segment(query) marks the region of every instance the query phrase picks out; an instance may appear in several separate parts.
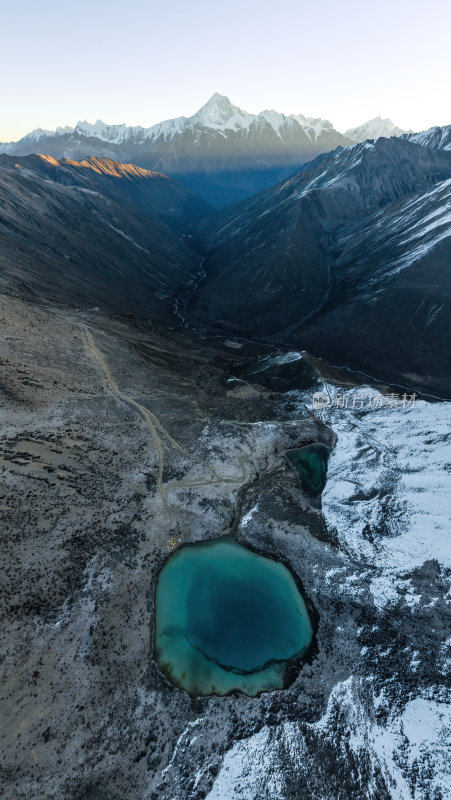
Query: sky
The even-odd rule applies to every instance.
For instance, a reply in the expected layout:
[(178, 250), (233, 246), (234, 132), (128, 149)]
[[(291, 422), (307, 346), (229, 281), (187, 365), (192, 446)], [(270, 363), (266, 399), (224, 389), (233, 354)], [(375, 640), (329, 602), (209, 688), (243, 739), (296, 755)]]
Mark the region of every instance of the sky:
[(34, 128), (52, 129), (84, 120), (147, 126), (172, 117), (194, 114), (215, 91), (228, 96), (234, 103), (253, 114), (265, 109), (328, 118), (340, 132), (378, 116), (389, 117), (403, 129), (421, 130), (436, 125), (451, 123), (451, 49), (448, 42), (451, 25), (451, 4), (446, 0), (380, 0), (368, 4), (361, 0), (309, 0), (228, 0), (227, 4), (212, 0), (177, 0), (165, 1), (81, 0), (69, 4), (54, 0), (22, 0), (21, 4), (4, 3), (1, 16), (2, 44), (0, 51), (0, 142), (16, 140)]

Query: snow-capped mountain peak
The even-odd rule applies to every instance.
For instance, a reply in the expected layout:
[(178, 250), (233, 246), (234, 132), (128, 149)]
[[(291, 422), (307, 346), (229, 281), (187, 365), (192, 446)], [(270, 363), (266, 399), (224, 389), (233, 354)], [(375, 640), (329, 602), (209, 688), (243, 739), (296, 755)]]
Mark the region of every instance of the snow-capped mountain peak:
[(27, 141), (31, 141), (38, 142), (44, 139), (55, 135), (55, 132), (47, 130), (40, 128), (36, 128), (24, 137), (22, 141), (26, 142)]
[(239, 108), (232, 103), (228, 97), (215, 92), (209, 99), (190, 119), (205, 118), (214, 121), (223, 121), (230, 117), (236, 111), (242, 112)]
[[(25, 144), (30, 143), (37, 143), (49, 138), (66, 134), (71, 132), (75, 129), (69, 126), (63, 127), (57, 127), (56, 130), (48, 130), (40, 128), (33, 129), (30, 133), (26, 134), (20, 141)], [(13, 142), (11, 145), (17, 144)]]
[(189, 126), (194, 125), (214, 129), (235, 129), (249, 126), (255, 117), (232, 103), (228, 97), (215, 93), (194, 115), (187, 120)]
[(378, 116), (357, 127), (349, 129), (344, 134), (353, 141), (357, 143), (370, 139), (376, 139), (382, 137), (400, 136), (406, 132), (394, 124), (391, 119), (387, 118), (384, 119)]
[(278, 112), (273, 109), (268, 110), (264, 110), (258, 114), (258, 119), (263, 120), (271, 126), (274, 130), (278, 131), (282, 126), (286, 124), (288, 118), (282, 113)]
[(303, 114), (293, 115), (292, 118), (297, 121), (311, 140), (315, 142), (320, 134), (327, 132), (328, 133), (335, 131), (333, 125), (328, 119), (305, 117)]
[(116, 125), (108, 125), (99, 119), (93, 124), (86, 121), (78, 121), (72, 132), (80, 135), (98, 139), (112, 143), (119, 143), (128, 137), (129, 131), (133, 130), (124, 123)]

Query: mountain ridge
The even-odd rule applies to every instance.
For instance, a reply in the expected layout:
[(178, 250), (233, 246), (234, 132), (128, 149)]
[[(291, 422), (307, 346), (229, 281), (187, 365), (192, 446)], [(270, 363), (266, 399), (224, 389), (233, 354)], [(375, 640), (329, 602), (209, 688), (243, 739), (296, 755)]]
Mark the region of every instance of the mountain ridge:
[(35, 129), (19, 139), (11, 142), (0, 143), (0, 147), (8, 147), (12, 150), (14, 146), (31, 141), (38, 142), (57, 135), (61, 136), (72, 133), (78, 133), (87, 137), (94, 137), (110, 143), (118, 144), (131, 139), (135, 136), (139, 140), (151, 139), (160, 135), (171, 138), (186, 127), (195, 124), (201, 127), (236, 129), (240, 128), (244, 129), (258, 119), (269, 121), (274, 128), (282, 126), (288, 120), (295, 120), (312, 140), (318, 137), (322, 128), (339, 134), (355, 143), (364, 140), (357, 138), (364, 129), (372, 125), (378, 125), (380, 129), (379, 135), (387, 135), (391, 130), (395, 136), (408, 133), (397, 126), (389, 119), (375, 118), (342, 133), (336, 129), (328, 119), (307, 117), (300, 113), (285, 114), (272, 109), (265, 109), (255, 114), (250, 113), (237, 106), (226, 96), (215, 92), (199, 110), (189, 117), (182, 116), (165, 120), (147, 127), (139, 126), (129, 126), (124, 123), (116, 124), (108, 124), (99, 119), (93, 124), (86, 120), (77, 122), (75, 126), (58, 126), (55, 130)]
[[(192, 117), (180, 117), (167, 120), (147, 128), (140, 126), (108, 125), (99, 120), (93, 124), (86, 121), (77, 123), (74, 128), (60, 127), (53, 131), (35, 130), (17, 142), (0, 144), (0, 149), (11, 155), (26, 155), (40, 151), (58, 159), (82, 160), (87, 157), (108, 157), (116, 161), (133, 163), (150, 170), (162, 172), (181, 182), (213, 206), (223, 207), (259, 192), (294, 173), (303, 164), (323, 153), (356, 143), (353, 139), (341, 133), (326, 119), (307, 117), (301, 114), (286, 115), (273, 110), (265, 110), (257, 114), (251, 114), (235, 105), (226, 96), (215, 93)], [(389, 124), (390, 130), (401, 131), (389, 121), (380, 121)]]
[(174, 295), (188, 289), (197, 278), (200, 256), (190, 245), (190, 236), (195, 224), (212, 210), (186, 188), (165, 176), (128, 165), (117, 164), (107, 159), (82, 162), (59, 162), (47, 156), (31, 155), (22, 157), (2, 155), (0, 159), (0, 236), (2, 241), (0, 264), (3, 285), (13, 294), (33, 300), (42, 299), (64, 305), (100, 306), (114, 313), (167, 323), (173, 320), (171, 309)]

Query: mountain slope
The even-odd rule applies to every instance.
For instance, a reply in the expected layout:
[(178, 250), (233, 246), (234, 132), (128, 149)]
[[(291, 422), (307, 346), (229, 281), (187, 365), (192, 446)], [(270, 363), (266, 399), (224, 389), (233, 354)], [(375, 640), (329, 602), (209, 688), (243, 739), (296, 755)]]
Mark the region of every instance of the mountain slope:
[(449, 324), (451, 313), (451, 177), (422, 192), (390, 204), (367, 220), (364, 226), (358, 225), (339, 236), (335, 244), (337, 255), (332, 266), (333, 278), (328, 301), (317, 317), (299, 332), (305, 346), (336, 364), (347, 364), (385, 379), (390, 378), (404, 386), (450, 396), (451, 338)]
[(405, 134), (403, 138), (420, 145), (437, 149), (451, 150), (451, 125), (445, 126), (436, 126), (422, 132), (410, 134)]
[[(279, 342), (288, 341), (321, 356), (392, 378), (412, 373), (419, 384), (451, 392), (450, 379), (438, 380), (440, 368), (447, 331), (445, 323), (449, 289), (451, 285), (448, 183), (442, 183), (451, 177), (451, 154), (400, 140), (382, 138), (373, 143), (368, 142), (318, 158), (288, 180), (250, 200), (226, 210), (205, 229), (207, 276), (187, 308), (194, 321), (238, 334)], [(407, 335), (397, 357), (389, 344), (402, 326), (403, 313), (410, 317), (422, 299), (425, 316), (416, 336), (409, 341)], [(365, 335), (366, 308), (362, 297), (374, 311), (373, 329)], [(428, 347), (436, 347), (439, 361), (428, 364)], [(441, 292), (446, 299), (442, 310), (435, 308)], [(375, 349), (372, 343), (379, 337), (380, 347)]]
[(76, 163), (59, 163), (48, 157), (30, 156), (15, 160), (4, 155), (0, 160), (0, 227), (1, 245), (0, 252), (2, 280), (10, 290), (28, 297), (42, 298), (65, 304), (97, 305), (120, 314), (132, 314), (136, 317), (164, 321), (169, 318), (173, 296), (191, 284), (198, 271), (199, 258), (166, 222), (178, 230), (189, 231), (193, 222), (210, 210), (203, 202), (165, 176), (105, 160)]
[(58, 161), (50, 156), (28, 156), (24, 159), (3, 157), (1, 163), (27, 170), (31, 169), (35, 175), (56, 183), (76, 186), (80, 189), (96, 190), (110, 199), (136, 210), (159, 218), (182, 233), (187, 233), (202, 219), (212, 214), (213, 210), (207, 204), (184, 187), (161, 173), (148, 171), (133, 164), (119, 163), (107, 158), (90, 157), (79, 162), (66, 159)]

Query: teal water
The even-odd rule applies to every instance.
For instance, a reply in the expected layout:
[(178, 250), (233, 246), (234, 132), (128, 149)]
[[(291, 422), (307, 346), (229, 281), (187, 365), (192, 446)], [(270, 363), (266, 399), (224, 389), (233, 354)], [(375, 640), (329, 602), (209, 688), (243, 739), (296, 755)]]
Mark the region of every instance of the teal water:
[(297, 449), (289, 450), (285, 453), (287, 457), (299, 476), (302, 486), (307, 492), (313, 496), (318, 496), (323, 490), (325, 486), (327, 473), (327, 467), (330, 450), (324, 443), (315, 443)]
[(175, 684), (193, 695), (224, 694), (237, 689), (250, 696), (283, 687), (285, 670), (289, 660), (302, 654), (311, 643), (313, 631), (305, 604), (292, 575), (285, 566), (250, 551), (229, 537), (182, 547), (172, 555), (163, 568), (157, 582), (156, 603), (155, 655), (160, 667)]

